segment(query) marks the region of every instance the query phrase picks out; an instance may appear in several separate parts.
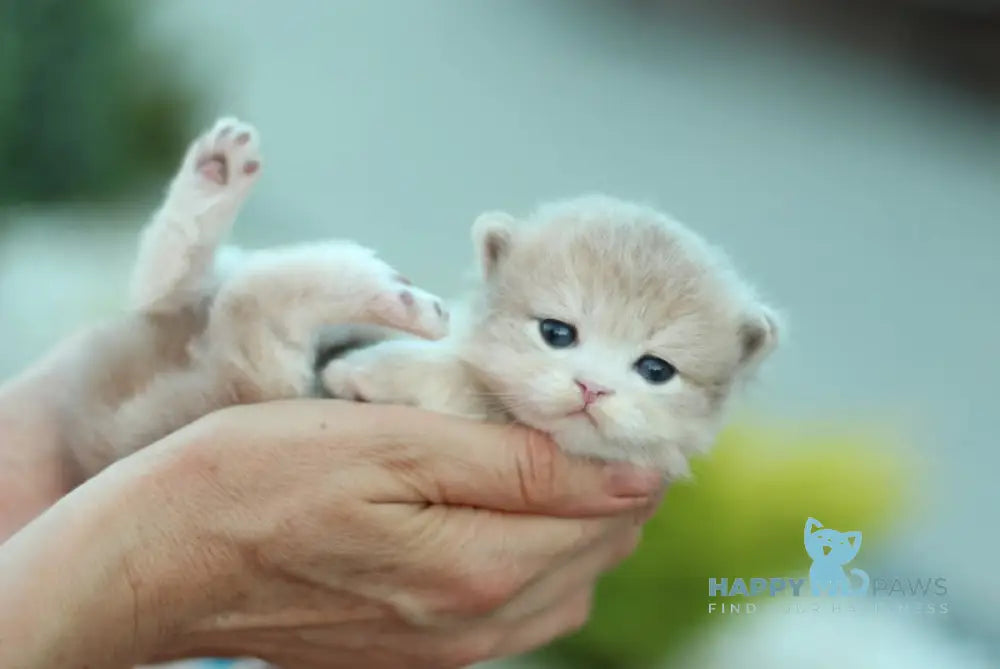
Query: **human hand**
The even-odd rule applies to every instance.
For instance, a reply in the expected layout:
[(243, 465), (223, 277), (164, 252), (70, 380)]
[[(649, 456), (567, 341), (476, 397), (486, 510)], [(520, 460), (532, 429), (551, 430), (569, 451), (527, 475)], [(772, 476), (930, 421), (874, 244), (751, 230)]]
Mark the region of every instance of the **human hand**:
[(154, 581), (137, 599), (178, 611), (177, 619), (160, 627), (153, 649), (157, 659), (200, 656), (256, 656), (286, 667), (458, 667), (482, 660), (529, 651), (585, 623), (595, 579), (634, 550), (642, 524), (659, 500), (660, 476), (619, 465), (602, 465), (567, 458), (542, 436), (518, 427), (485, 425), (402, 407), (305, 400), (225, 409), (154, 445), (149, 456), (161, 460), (145, 497), (162, 510), (155, 544), (186, 547), (187, 586), (165, 595)]

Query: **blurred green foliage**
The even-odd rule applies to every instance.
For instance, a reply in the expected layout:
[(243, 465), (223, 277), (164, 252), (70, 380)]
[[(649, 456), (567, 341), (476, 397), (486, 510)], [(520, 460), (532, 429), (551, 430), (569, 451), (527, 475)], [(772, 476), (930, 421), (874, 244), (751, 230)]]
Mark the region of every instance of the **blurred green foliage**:
[(810, 562), (802, 544), (806, 518), (816, 517), (827, 527), (864, 532), (864, 555), (871, 555), (908, 494), (892, 449), (885, 441), (867, 434), (832, 433), (821, 427), (793, 432), (778, 429), (744, 426), (726, 430), (710, 457), (695, 463), (693, 481), (673, 485), (659, 514), (648, 524), (639, 551), (599, 582), (592, 619), (586, 628), (540, 652), (546, 666), (564, 666), (576, 669), (624, 669), (663, 666), (664, 659), (708, 624), (724, 623), (720, 613), (708, 613), (708, 578), (806, 576)]
[(180, 157), (175, 154), (193, 132), (199, 97), (193, 87), (184, 81), (167, 52), (155, 45), (143, 29), (143, 17), (155, 4), (131, 0), (0, 0), (0, 205), (91, 200), (113, 197), (170, 173)]

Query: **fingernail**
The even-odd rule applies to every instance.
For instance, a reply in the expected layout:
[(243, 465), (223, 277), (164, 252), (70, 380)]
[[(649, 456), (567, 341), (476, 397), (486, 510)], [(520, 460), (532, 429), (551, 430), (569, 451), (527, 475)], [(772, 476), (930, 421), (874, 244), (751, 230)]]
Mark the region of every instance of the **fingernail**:
[(640, 468), (626, 463), (611, 463), (606, 466), (605, 472), (608, 490), (611, 495), (618, 497), (646, 497), (657, 493), (663, 485), (663, 474), (658, 471)]

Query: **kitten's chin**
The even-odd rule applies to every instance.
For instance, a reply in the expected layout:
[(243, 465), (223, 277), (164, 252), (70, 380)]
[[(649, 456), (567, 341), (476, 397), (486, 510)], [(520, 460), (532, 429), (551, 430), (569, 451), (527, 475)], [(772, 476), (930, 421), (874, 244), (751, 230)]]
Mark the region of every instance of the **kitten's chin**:
[(602, 433), (599, 422), (584, 415), (571, 414), (553, 418), (525, 412), (517, 412), (512, 417), (520, 423), (549, 435), (563, 451), (572, 455), (606, 461), (624, 461), (643, 467), (662, 471), (667, 481), (690, 477), (690, 469), (687, 456), (680, 448), (666, 443), (651, 444), (610, 438)]
[(665, 480), (675, 480), (688, 478), (691, 474), (687, 456), (679, 448), (663, 444), (652, 445), (628, 442), (621, 442), (604, 437), (585, 420), (582, 425), (577, 423), (563, 424), (554, 429), (536, 428), (548, 433), (564, 452), (574, 455), (606, 461), (624, 461), (638, 466), (663, 472)]
[(601, 435), (596, 424), (583, 415), (562, 415), (557, 418), (547, 417), (525, 413), (518, 413), (513, 416), (517, 422), (547, 434), (566, 452), (571, 454), (598, 458), (604, 460), (622, 460), (629, 459), (622, 450), (609, 444), (608, 440)]

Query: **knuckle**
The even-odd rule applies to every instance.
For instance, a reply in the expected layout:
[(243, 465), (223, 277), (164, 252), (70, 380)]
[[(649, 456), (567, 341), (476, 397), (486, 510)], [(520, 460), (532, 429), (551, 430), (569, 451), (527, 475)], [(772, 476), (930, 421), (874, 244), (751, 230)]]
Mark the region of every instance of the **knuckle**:
[(539, 433), (529, 432), (521, 448), (516, 450), (516, 467), (523, 497), (528, 504), (535, 504), (553, 499), (557, 495), (561, 461), (560, 455), (553, 443)]
[(439, 666), (457, 669), (461, 669), (494, 657), (500, 642), (500, 638), (498, 634), (491, 632), (479, 632), (460, 640), (443, 650)]
[(508, 570), (497, 569), (486, 572), (476, 572), (464, 577), (455, 589), (455, 594), (451, 608), (454, 612), (462, 615), (478, 617), (489, 615), (504, 605), (517, 590), (517, 583)]
[(593, 605), (593, 596), (591, 591), (584, 592), (584, 594), (573, 599), (567, 607), (565, 622), (565, 632), (570, 633), (580, 630), (585, 627), (591, 616)]
[(511, 578), (501, 574), (495, 574), (480, 579), (473, 584), (469, 592), (469, 605), (476, 612), (484, 614), (491, 613), (505, 604), (514, 592), (513, 582)]
[(613, 558), (616, 563), (624, 560), (631, 556), (638, 548), (641, 542), (642, 532), (640, 528), (634, 528), (624, 533), (622, 537), (616, 540), (613, 553)]
[(655, 497), (653, 501), (642, 510), (637, 518), (636, 523), (638, 525), (643, 525), (653, 519), (657, 515), (664, 496), (664, 491), (661, 491), (660, 494)]

